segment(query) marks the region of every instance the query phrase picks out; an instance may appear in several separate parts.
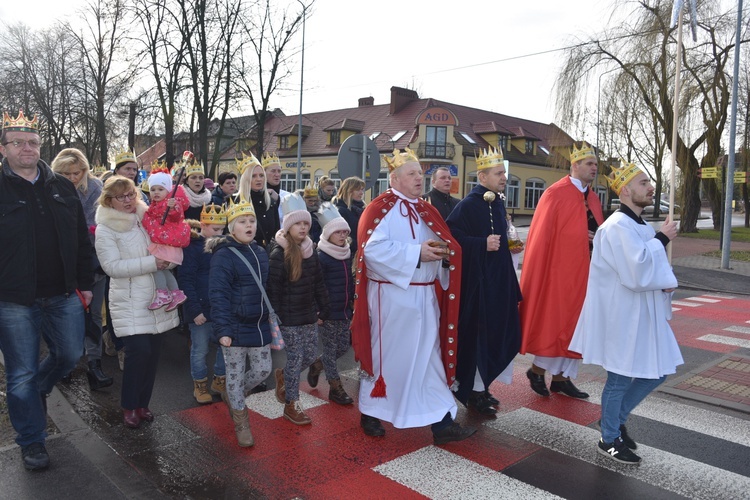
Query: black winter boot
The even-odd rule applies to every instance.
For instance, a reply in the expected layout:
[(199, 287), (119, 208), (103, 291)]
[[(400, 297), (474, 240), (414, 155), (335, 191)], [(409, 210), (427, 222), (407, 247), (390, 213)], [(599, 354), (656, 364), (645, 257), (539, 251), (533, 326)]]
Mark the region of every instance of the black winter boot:
[(96, 390), (108, 387), (113, 384), (113, 377), (108, 377), (103, 373), (101, 365), (101, 360), (97, 359), (96, 360), (88, 361), (88, 369), (87, 376), (89, 384), (91, 390)]

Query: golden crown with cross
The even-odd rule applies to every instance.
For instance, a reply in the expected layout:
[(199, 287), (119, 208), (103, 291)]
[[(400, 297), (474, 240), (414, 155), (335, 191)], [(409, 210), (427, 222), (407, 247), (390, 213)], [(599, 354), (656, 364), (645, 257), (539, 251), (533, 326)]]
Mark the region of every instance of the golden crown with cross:
[(609, 177), (607, 177), (607, 181), (612, 191), (619, 195), (623, 187), (629, 183), (634, 177), (643, 172), (640, 168), (633, 163), (628, 163), (621, 159), (621, 167), (611, 167), (611, 173)]
[(251, 153), (248, 155), (243, 152), (242, 154), (242, 158), (236, 160), (236, 167), (240, 176), (250, 167), (254, 167), (261, 164), (259, 160)]

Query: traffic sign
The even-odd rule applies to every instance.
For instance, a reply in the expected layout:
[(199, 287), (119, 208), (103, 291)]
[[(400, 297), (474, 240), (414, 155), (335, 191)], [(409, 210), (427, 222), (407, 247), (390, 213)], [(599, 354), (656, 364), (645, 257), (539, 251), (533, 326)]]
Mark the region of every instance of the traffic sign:
[(706, 167), (698, 169), (698, 174), (699, 178), (706, 179), (713, 179), (718, 178), (718, 174), (717, 167)]
[(743, 183), (747, 182), (747, 172), (735, 172), (734, 177), (734, 183)]

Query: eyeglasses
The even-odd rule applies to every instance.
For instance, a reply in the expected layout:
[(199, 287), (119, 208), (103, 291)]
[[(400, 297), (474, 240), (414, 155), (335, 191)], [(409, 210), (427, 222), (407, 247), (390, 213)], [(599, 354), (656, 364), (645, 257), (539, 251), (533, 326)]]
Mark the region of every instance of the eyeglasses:
[(132, 193), (128, 193), (113, 197), (116, 199), (120, 202), (131, 201), (136, 199), (137, 197), (137, 193), (135, 192), (130, 192)]
[(13, 141), (8, 141), (2, 144), (6, 146), (10, 144), (19, 149), (24, 147), (28, 145), (31, 149), (40, 149), (40, 142), (36, 140), (11, 140)]

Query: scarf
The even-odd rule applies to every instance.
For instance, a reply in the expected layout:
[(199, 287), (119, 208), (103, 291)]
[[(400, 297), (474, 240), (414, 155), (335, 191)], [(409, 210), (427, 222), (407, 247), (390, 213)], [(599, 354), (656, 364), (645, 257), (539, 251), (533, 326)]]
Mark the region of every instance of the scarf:
[(201, 192), (197, 193), (193, 192), (189, 187), (185, 186), (184, 192), (185, 192), (188, 199), (191, 207), (202, 207), (211, 203), (212, 195), (208, 189), (204, 188)]
[(321, 238), (318, 243), (318, 249), (323, 252), (337, 260), (344, 260), (348, 259), (351, 255), (351, 250), (348, 244), (343, 247), (340, 247), (331, 243), (331, 242), (325, 239)]
[[(313, 242), (309, 237), (305, 237), (305, 238), (301, 244), (301, 247), (303, 259), (306, 259), (312, 256), (313, 248)], [(285, 251), (289, 246), (290, 242), (286, 239), (285, 234), (283, 230), (278, 230), (275, 236), (275, 240)]]

